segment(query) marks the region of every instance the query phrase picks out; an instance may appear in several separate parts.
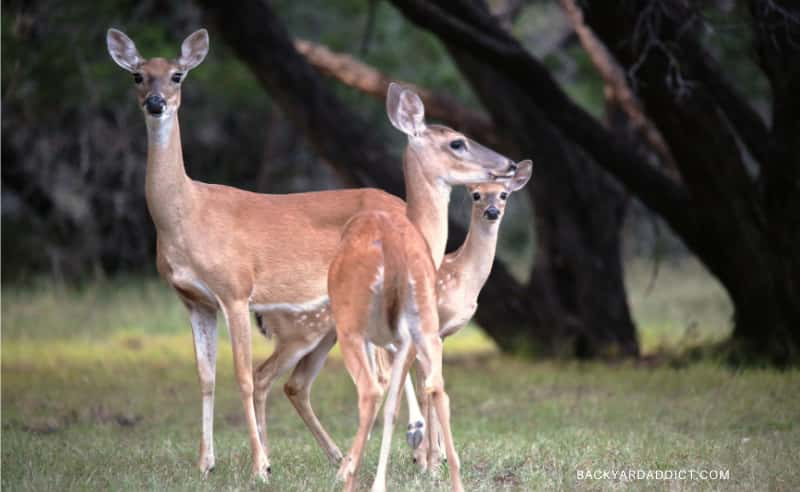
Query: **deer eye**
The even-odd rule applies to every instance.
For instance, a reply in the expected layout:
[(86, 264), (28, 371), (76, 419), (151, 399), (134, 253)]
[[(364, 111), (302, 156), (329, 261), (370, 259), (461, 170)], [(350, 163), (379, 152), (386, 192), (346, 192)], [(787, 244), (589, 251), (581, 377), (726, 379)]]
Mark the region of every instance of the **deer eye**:
[(177, 84), (181, 82), (183, 75), (183, 73), (174, 73), (171, 77), (172, 82)]
[(501, 192), (500, 197), (501, 200), (506, 200), (508, 196), (508, 193), (506, 192)]
[(456, 150), (461, 150), (465, 148), (465, 141), (462, 139), (459, 139), (451, 141), (449, 145), (451, 149)]
[(477, 202), (478, 201), (479, 201), (481, 197), (480, 193), (476, 192), (475, 191), (472, 195), (473, 200)]
[(139, 84), (143, 82), (143, 76), (139, 73), (134, 73), (133, 76), (134, 82), (137, 84)]

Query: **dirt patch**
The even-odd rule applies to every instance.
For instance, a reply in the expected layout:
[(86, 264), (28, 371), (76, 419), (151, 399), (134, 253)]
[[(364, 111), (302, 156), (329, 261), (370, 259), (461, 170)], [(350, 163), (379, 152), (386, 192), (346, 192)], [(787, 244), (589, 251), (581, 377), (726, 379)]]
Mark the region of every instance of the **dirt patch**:
[(47, 416), (29, 417), (24, 420), (21, 427), (25, 431), (37, 434), (49, 434), (61, 431), (78, 421), (79, 417), (77, 411), (73, 410), (63, 415), (53, 416)]
[(123, 345), (128, 349), (136, 351), (143, 349), (143, 342), (140, 338), (130, 337), (123, 340)]
[(101, 403), (90, 408), (89, 413), (89, 418), (91, 422), (102, 424), (114, 423), (122, 427), (132, 427), (139, 423), (142, 419), (141, 415), (137, 415), (130, 412), (114, 412), (106, 405)]
[(521, 484), (521, 480), (514, 471), (510, 470), (505, 470), (493, 476), (493, 482), (498, 485), (504, 487), (519, 487)]

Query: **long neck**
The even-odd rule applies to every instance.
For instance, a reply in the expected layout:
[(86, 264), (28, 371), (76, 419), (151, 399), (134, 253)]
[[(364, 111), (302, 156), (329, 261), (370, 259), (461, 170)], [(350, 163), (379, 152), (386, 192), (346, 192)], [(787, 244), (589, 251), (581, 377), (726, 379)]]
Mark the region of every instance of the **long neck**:
[(451, 191), (451, 187), (442, 181), (432, 181), (424, 174), (426, 157), (424, 150), (409, 142), (404, 157), (404, 169), (407, 209), (407, 215), (411, 222), (416, 226), (427, 242), (437, 269), (441, 264), (444, 256), (448, 231), (448, 207)]
[(148, 140), (148, 151), (145, 189), (148, 208), (158, 231), (164, 233), (174, 232), (181, 224), (181, 220), (191, 203), (191, 183), (185, 172), (180, 137), (180, 132), (177, 113), (162, 119), (146, 117)]
[(495, 256), (499, 226), (499, 221), (490, 222), (482, 218), (482, 210), (473, 210), (468, 234), (463, 244), (453, 256), (453, 262), (448, 266), (459, 272), (465, 298), (476, 298), (489, 276)]

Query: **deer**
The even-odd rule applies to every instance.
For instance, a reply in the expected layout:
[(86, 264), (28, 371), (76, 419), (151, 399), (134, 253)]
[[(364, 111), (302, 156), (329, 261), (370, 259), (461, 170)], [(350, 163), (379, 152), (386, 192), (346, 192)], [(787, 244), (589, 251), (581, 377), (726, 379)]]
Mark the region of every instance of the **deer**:
[[(520, 162), (513, 178), (508, 183), (486, 183), (466, 186), (472, 202), (469, 228), (465, 240), (457, 250), (446, 255), (437, 273), (436, 287), (439, 324), (439, 335), (443, 339), (456, 333), (467, 324), (477, 310), (479, 295), (489, 276), (495, 257), (498, 235), (507, 202), (511, 194), (523, 188), (532, 177), (532, 161), (526, 160)], [(439, 440), (435, 413), (429, 413), (426, 398), (422, 398), (423, 405), (420, 409), (411, 379), (407, 376), (404, 386), (409, 418), (407, 442), (414, 449), (413, 460), (423, 469), (436, 468), (439, 458)], [(435, 418), (427, 422), (431, 435), (437, 436), (436, 441), (424, 440), (425, 421), (423, 415), (430, 415)], [(378, 365), (379, 379), (386, 379), (380, 372), (386, 367)]]
[[(409, 137), (404, 158), (404, 176), (408, 196), (406, 214), (377, 211), (356, 215), (346, 225), (338, 251), (331, 263), (328, 276), (328, 289), (335, 330), (346, 369), (355, 383), (358, 395), (359, 427), (353, 442), (337, 473), (337, 478), (345, 482), (344, 491), (354, 490), (365, 444), (375, 418), (384, 389), (379, 381), (370, 346), (390, 347), (394, 355), (384, 409), (383, 433), (378, 466), (372, 491), (384, 491), (393, 428), (401, 384), (411, 363), (418, 356), (424, 377), (424, 391), (432, 400), (440, 421), (450, 469), (452, 489), (462, 491), (459, 460), (453, 441), (450, 425), (449, 396), (445, 393), (442, 372), (442, 341), (440, 336), (436, 286), (437, 271), (444, 257), (447, 228), (447, 206), (452, 186), (498, 181), (498, 170), (507, 169), (505, 183), (512, 177), (518, 165), (445, 127), (425, 124), (424, 105), (417, 94), (396, 84), (390, 84), (387, 96), (387, 113), (392, 124)], [(442, 201), (443, 207), (429, 210), (436, 201)]]
[[(147, 131), (147, 158), (145, 182), (146, 203), (156, 229), (157, 269), (187, 308), (193, 336), (196, 365), (200, 386), (202, 418), (198, 466), (204, 477), (215, 467), (213, 439), (214, 400), (217, 346), (217, 315), (221, 310), (230, 336), (235, 370), (251, 448), (253, 477), (266, 482), (271, 471), (265, 429), (259, 430), (256, 417), (251, 349), (251, 310), (292, 318), (312, 312), (327, 302), (327, 271), (340, 240), (342, 228), (351, 217), (362, 211), (375, 210), (405, 213), (403, 200), (380, 190), (367, 188), (278, 195), (260, 194), (230, 187), (191, 180), (185, 172), (178, 117), (182, 86), (188, 74), (204, 60), (209, 50), (209, 36), (205, 28), (194, 32), (183, 41), (177, 59), (143, 58), (132, 40), (120, 30), (109, 29), (106, 37), (108, 52), (115, 63), (132, 75), (138, 104), (143, 113)], [(307, 333), (306, 343), (296, 347), (288, 357), (297, 360), (323, 342), (326, 333)]]

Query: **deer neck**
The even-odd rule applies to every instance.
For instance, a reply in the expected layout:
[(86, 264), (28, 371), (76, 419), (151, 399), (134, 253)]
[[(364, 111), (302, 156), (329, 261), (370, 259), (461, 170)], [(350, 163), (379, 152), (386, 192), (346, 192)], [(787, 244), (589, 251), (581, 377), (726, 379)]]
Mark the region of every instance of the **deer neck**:
[(184, 168), (177, 112), (165, 118), (161, 119), (146, 117), (148, 140), (148, 151), (145, 187), (147, 205), (151, 216), (159, 233), (169, 233), (177, 231), (181, 226), (191, 200), (191, 184)]
[(427, 242), (431, 252), (432, 258), (437, 269), (441, 264), (444, 256), (448, 231), (448, 207), (451, 191), (451, 187), (441, 179), (431, 178), (425, 173), (425, 165), (432, 156), (427, 155), (424, 149), (410, 142), (407, 148), (404, 158), (404, 169), (407, 209), (407, 215), (409, 219), (418, 229)]
[(500, 221), (490, 222), (482, 219), (482, 210), (478, 209), (472, 212), (470, 225), (467, 236), (463, 244), (455, 254), (452, 262), (448, 265), (460, 273), (461, 282), (467, 298), (473, 298), (477, 296), (488, 278), (492, 267), (495, 256), (499, 226)]

